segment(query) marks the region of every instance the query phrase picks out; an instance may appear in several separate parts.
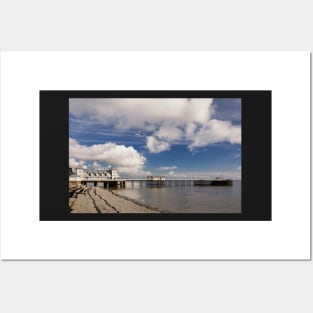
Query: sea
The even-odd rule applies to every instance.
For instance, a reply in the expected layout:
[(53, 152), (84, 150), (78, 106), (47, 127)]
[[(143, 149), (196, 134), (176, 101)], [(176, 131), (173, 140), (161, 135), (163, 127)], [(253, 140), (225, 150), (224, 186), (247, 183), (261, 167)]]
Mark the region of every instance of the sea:
[(114, 192), (142, 203), (149, 206), (155, 207), (164, 212), (173, 213), (241, 213), (241, 180), (233, 180), (233, 186), (196, 186), (190, 185), (168, 186), (146, 186), (146, 184), (141, 182), (134, 182), (126, 181), (126, 188), (119, 188), (114, 190)]

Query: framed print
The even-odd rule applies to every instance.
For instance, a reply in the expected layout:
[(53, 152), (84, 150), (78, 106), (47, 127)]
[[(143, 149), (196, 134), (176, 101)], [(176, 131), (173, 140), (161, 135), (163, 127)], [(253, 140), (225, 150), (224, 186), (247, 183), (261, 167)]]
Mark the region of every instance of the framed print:
[[(40, 163), (41, 187), (40, 220), (250, 220), (271, 220), (271, 91), (180, 91), (40, 91)], [(51, 143), (55, 143), (53, 149), (64, 156), (54, 161), (54, 178), (47, 174), (51, 169)], [(256, 202), (255, 197), (262, 189), (262, 198)], [(51, 199), (50, 189), (58, 190)]]

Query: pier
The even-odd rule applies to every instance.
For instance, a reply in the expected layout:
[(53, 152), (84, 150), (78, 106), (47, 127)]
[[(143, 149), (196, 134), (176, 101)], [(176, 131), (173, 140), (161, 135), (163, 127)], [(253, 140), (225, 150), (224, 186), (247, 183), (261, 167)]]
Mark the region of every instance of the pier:
[(126, 183), (126, 179), (109, 179), (93, 177), (77, 178), (71, 178), (71, 176), (69, 182), (71, 186), (76, 185), (84, 185), (91, 184), (95, 187), (102, 185), (103, 185), (104, 188), (116, 188), (120, 187), (121, 188), (125, 188)]
[(146, 180), (146, 185), (150, 187), (156, 186), (161, 187), (159, 186), (170, 187), (178, 187), (189, 186), (193, 186), (193, 180), (189, 180), (173, 179), (167, 179), (163, 180)]
[(233, 185), (233, 181), (229, 179), (224, 180), (222, 179), (217, 179), (213, 180), (195, 180), (194, 182), (194, 186), (231, 186)]
[(95, 187), (114, 188), (125, 188), (128, 181), (133, 186), (135, 182), (141, 185), (145, 185), (148, 187), (178, 187), (201, 186), (233, 186), (233, 180), (227, 179), (220, 179), (208, 180), (204, 179), (200, 180), (186, 179), (164, 179), (166, 178), (158, 179), (108, 179), (100, 177), (70, 177), (69, 181), (69, 185), (72, 186), (85, 185), (83, 186), (91, 185)]
[(178, 187), (199, 186), (232, 186), (233, 184), (233, 180), (227, 179), (216, 179), (210, 180), (202, 179), (204, 180), (184, 179), (152, 179), (126, 179), (127, 182), (131, 182), (132, 186), (137, 181), (140, 185), (144, 184), (149, 187)]

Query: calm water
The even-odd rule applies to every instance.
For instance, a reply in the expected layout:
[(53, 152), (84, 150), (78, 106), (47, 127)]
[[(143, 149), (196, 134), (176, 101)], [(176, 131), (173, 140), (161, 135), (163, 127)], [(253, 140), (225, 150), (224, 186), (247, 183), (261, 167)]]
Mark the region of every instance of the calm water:
[(200, 186), (146, 187), (145, 183), (133, 182), (135, 183), (127, 182), (125, 189), (116, 189), (115, 192), (140, 202), (160, 209), (167, 212), (174, 213), (241, 213), (241, 181), (234, 181), (233, 186)]

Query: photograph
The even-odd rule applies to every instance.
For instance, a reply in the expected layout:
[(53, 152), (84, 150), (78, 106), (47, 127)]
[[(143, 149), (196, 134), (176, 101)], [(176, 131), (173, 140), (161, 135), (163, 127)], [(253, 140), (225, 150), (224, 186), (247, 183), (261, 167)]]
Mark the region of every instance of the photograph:
[(241, 184), (241, 133), (242, 99), (238, 98), (87, 98), (68, 98), (69, 104), (68, 127), (69, 131), (68, 162), (68, 179), (69, 183), (68, 200), (68, 209), (70, 214), (123, 214), (128, 213), (151, 214), (191, 214), (238, 214), (242, 213)]

